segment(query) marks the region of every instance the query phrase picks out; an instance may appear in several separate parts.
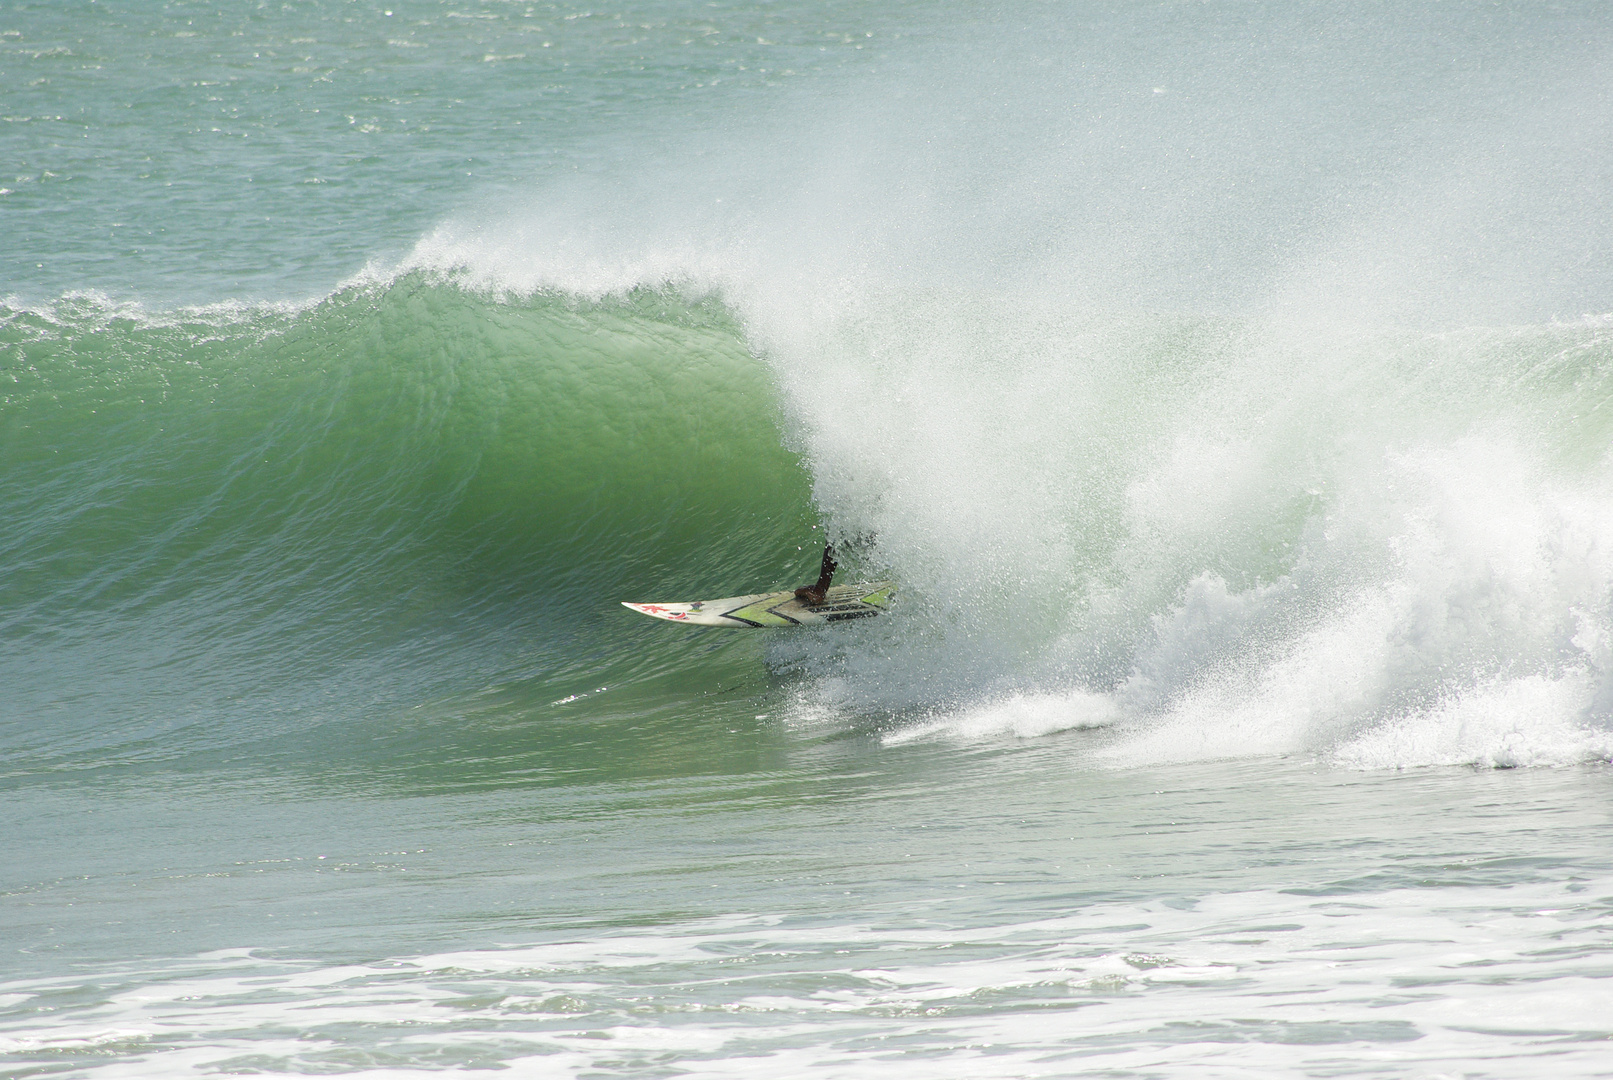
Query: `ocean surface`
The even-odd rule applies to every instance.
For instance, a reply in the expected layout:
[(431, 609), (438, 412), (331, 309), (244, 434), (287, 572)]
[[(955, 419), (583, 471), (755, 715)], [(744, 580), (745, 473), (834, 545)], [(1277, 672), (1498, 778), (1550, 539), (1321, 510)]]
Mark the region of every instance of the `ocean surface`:
[[(1613, 1077), (1613, 9), (1603, 3), (1068, 3), (412, 0), (0, 0), (0, 1077), (424, 1076), (499, 1069), (519, 1078)], [(617, 603), (725, 597), (812, 581), (826, 536), (843, 544), (842, 580), (892, 578), (901, 589), (888, 616), (803, 632), (742, 632), (659, 624)]]

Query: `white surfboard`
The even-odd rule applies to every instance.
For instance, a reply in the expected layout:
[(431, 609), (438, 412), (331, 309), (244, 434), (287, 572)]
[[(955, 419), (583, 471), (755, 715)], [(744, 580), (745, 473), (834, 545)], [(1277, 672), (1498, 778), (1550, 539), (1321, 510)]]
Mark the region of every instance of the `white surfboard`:
[(896, 587), (890, 581), (831, 586), (822, 605), (807, 606), (795, 598), (793, 590), (748, 595), (715, 600), (660, 604), (623, 602), (624, 606), (655, 618), (696, 625), (738, 627), (779, 627), (822, 624), (874, 616), (885, 610)]

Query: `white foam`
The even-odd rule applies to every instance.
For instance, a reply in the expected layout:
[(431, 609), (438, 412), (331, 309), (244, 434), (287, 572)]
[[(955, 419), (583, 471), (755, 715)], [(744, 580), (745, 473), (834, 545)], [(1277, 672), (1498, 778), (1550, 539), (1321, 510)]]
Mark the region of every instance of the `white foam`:
[(1367, 711), (1383, 692), (1386, 647), (1393, 627), (1394, 608), (1390, 595), (1374, 590), (1321, 625), (1302, 634), (1278, 660), (1213, 670), (1182, 693), (1163, 715), (1141, 724), (1142, 732), (1105, 751), (1109, 761), (1129, 765), (1289, 754), (1309, 750)]
[(297, 301), (277, 300), (245, 300), (229, 299), (200, 305), (156, 306), (137, 299), (119, 298), (97, 289), (69, 291), (45, 301), (27, 302), (13, 295), (0, 299), (0, 306), (11, 312), (26, 312), (54, 326), (72, 325), (100, 330), (120, 321), (143, 327), (164, 328), (181, 326), (224, 327), (255, 320), (283, 319), (294, 316), (323, 302), (332, 294), (320, 294)]
[(1613, 732), (1592, 726), (1585, 718), (1596, 684), (1589, 674), (1581, 670), (1555, 679), (1539, 676), (1497, 681), (1457, 693), (1433, 708), (1405, 713), (1343, 743), (1330, 755), (1337, 763), (1355, 768), (1407, 768), (1437, 765), (1473, 765), (1485, 767), (1557, 766), (1613, 761)]
[[(986, 926), (929, 925), (888, 915), (876, 924), (804, 925), (774, 915), (695, 920), (641, 932), (333, 966), (235, 955), (94, 974), (95, 985), (120, 988), (77, 1005), (61, 1005), (4, 1026), (5, 1053), (47, 1055), (89, 1077), (208, 1075), (250, 1062), (255, 1068), (372, 1077), (417, 1075), (452, 1064), (547, 1076), (639, 1069), (642, 1063), (718, 1076), (1018, 1076), (1092, 1069), (1212, 1075), (1457, 1075), (1590, 1077), (1603, 1073), (1613, 998), (1599, 936), (1600, 900), (1613, 881), (1575, 879), (1440, 889), (1436, 905), (1422, 888), (1314, 896), (1272, 891), (1212, 893), (1185, 905), (1152, 900), (1090, 904), (1058, 916)], [(23, 993), (73, 991), (83, 976), (29, 982)]]
[(1076, 690), (1063, 693), (1014, 694), (1005, 699), (956, 712), (903, 728), (885, 736), (885, 743), (895, 745), (935, 737), (971, 741), (1003, 736), (1033, 738), (1061, 731), (1104, 727), (1113, 724), (1120, 716), (1118, 705), (1111, 696)]

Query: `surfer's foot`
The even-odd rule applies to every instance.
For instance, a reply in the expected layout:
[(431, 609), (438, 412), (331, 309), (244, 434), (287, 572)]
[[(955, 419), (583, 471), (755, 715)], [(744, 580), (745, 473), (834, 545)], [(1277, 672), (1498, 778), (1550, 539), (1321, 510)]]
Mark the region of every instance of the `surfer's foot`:
[(818, 606), (824, 604), (826, 597), (826, 589), (815, 586), (807, 586), (796, 589), (794, 594), (796, 599), (807, 606)]

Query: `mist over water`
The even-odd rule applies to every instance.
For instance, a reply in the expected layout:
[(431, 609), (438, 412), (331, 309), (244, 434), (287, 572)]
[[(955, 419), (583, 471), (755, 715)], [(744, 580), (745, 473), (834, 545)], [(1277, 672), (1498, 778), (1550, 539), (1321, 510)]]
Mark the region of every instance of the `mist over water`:
[[(250, 1071), (380, 1075), (495, 1067), (526, 1075), (1187, 1075), (1601, 1075), (1607, 1031), (1608, 766), (1613, 756), (1613, 99), (1613, 22), (1600, 5), (1179, 4), (886, 5), (323, 3), (231, 10), (176, 1), (162, 6), (1, 4), (0, 341), (0, 1062), (14, 1074)], [(638, 618), (615, 603), (724, 596), (810, 581), (826, 536), (841, 545), (843, 578), (898, 581), (889, 616), (797, 635), (708, 632)]]

